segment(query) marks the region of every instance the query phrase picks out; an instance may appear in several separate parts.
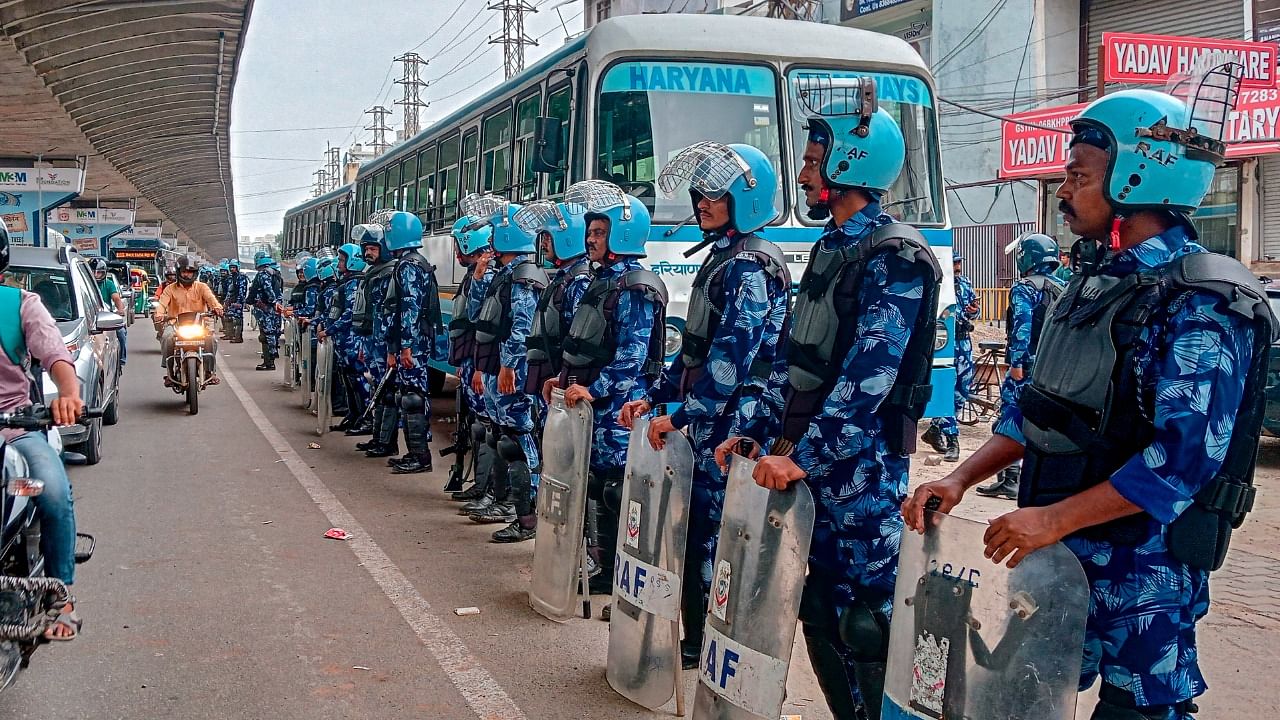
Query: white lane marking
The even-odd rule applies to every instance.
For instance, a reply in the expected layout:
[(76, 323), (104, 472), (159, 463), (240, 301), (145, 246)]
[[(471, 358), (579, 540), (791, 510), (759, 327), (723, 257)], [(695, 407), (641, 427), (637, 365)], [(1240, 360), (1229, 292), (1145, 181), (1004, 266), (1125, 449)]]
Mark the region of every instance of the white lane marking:
[(232, 372), (224, 366), (221, 374), (254, 423), (332, 526), (345, 528), (355, 535), (347, 543), (361, 563), (431, 654), (470, 707), (481, 720), (528, 720), (524, 714), (491, 675), (485, 670), (460, 639), (432, 610), (430, 605), (386, 554), (361, 527), (354, 517), (332, 493), (266, 417)]

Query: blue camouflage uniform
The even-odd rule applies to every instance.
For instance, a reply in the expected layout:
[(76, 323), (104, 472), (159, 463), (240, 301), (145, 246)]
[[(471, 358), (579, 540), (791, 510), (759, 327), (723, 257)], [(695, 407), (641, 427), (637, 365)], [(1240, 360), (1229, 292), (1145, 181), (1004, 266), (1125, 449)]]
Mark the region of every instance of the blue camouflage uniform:
[[(752, 377), (752, 365), (757, 362), (773, 364), (788, 311), (788, 289), (780, 279), (769, 274), (754, 255), (746, 253), (728, 261), (720, 270), (722, 297), (711, 299), (724, 310), (704, 363), (704, 370), (681, 399), (682, 380), (685, 373), (683, 355), (678, 355), (673, 363), (665, 369), (646, 399), (653, 404), (682, 402), (670, 418), (676, 430), (685, 430), (696, 454), (690, 512), (687, 558), (697, 562), (696, 570), (703, 595), (709, 594), (727, 478), (715, 461), (715, 448), (729, 437), (739, 433), (739, 417), (733, 410), (750, 397), (754, 403), (764, 393), (768, 378)], [(714, 243), (713, 250), (724, 250), (739, 238), (723, 236)]]
[(337, 316), (326, 321), (325, 331), (333, 340), (336, 360), (352, 382), (361, 410), (367, 407), (371, 392), (370, 382), (366, 376), (368, 352), (365, 348), (365, 339), (353, 331), (353, 311), (357, 295), (360, 291), (363, 275), (357, 273), (349, 276), (340, 283), (336, 284), (333, 301), (339, 304), (341, 311)]
[(571, 325), (574, 314), (591, 281), (591, 274), (583, 269), (590, 265), (589, 259), (585, 254), (561, 266), (553, 275), (552, 283), (566, 276), (571, 278), (564, 284), (564, 299), (561, 309), (561, 321), (562, 327), (567, 329)]
[[(379, 277), (367, 279), (370, 312), (374, 314), (372, 321), (372, 332), (366, 339), (364, 346), (365, 355), (375, 384), (381, 382), (388, 370), (386, 359), (390, 352), (390, 337), (393, 328), (399, 319), (394, 308), (387, 307), (386, 299), (394, 279), (393, 274), (388, 273)], [(377, 268), (370, 268), (369, 272)]]
[(329, 309), (332, 307), (338, 291), (338, 284), (333, 281), (323, 281), (317, 291), (317, 298), (314, 308), (312, 319), (314, 330), (325, 329), (328, 322)]
[[(527, 354), (527, 338), (531, 329), (538, 298), (534, 291), (527, 284), (512, 282), (511, 287), (511, 334), (499, 347), (501, 367), (515, 370), (517, 392), (513, 394), (499, 393), (497, 376), (481, 372), (487, 418), (503, 428), (514, 431), (532, 472), (532, 486), (536, 489), (539, 483), (540, 456), (534, 432), (537, 407), (535, 396), (518, 391), (524, 387), (528, 369)], [(529, 254), (520, 254), (494, 272), (491, 281), (485, 283), (485, 294), (492, 284), (512, 274), (516, 266), (530, 259)], [(484, 296), (478, 297), (482, 305)]]
[(424, 333), (420, 326), (420, 317), (428, 307), (429, 293), (435, 294), (439, 290), (422, 266), (412, 261), (397, 259), (397, 266), (394, 273), (398, 300), (398, 305), (394, 314), (385, 314), (379, 318), (380, 322), (389, 323), (385, 336), (387, 340), (387, 354), (398, 354), (405, 349), (409, 349), (413, 358), (413, 368), (397, 368), (396, 378), (398, 386), (412, 388), (425, 397), (429, 392), (428, 363), (433, 360), (444, 361), (443, 347), (435, 333)]
[[(489, 262), (479, 280), (469, 273), (470, 280), (467, 284), (467, 295), (466, 310), (468, 319), (473, 323), (478, 319), (483, 300), (496, 275), (497, 269)], [(475, 370), (474, 357), (467, 357), (460, 363), (459, 370), (463, 388), (470, 406), (475, 413), (486, 420), (493, 421), (484, 394), (477, 394), (472, 387), (471, 379)]]
[(283, 301), (274, 278), (275, 271), (271, 269), (260, 269), (255, 276), (244, 302), (253, 307), (252, 311), (258, 324), (264, 354), (268, 354), (271, 360), (279, 356), (278, 345), (282, 327), (282, 317), (275, 306)]
[[(1207, 293), (1184, 292), (1139, 332), (1136, 373), (1154, 401), (1154, 439), (1144, 452), (1133, 455), (1109, 480), (1123, 497), (1149, 515), (1145, 538), (1134, 545), (1070, 536), (1063, 541), (1082, 563), (1091, 588), (1081, 689), (1091, 686), (1100, 674), (1106, 683), (1131, 692), (1138, 706), (1176, 704), (1204, 693), (1208, 687), (1199, 668), (1195, 640), (1195, 623), (1207, 613), (1209, 601), (1208, 574), (1173, 557), (1166, 542), (1168, 525), (1192, 504), (1193, 497), (1212, 480), (1222, 464), (1242, 400), (1246, 370), (1252, 362), (1253, 327), (1248, 320), (1223, 308), (1220, 299)], [(1183, 254), (1206, 252), (1181, 225), (1121, 252), (1101, 267), (1101, 274), (1123, 277), (1140, 270), (1160, 268)], [(1013, 407), (1000, 431), (1019, 442), (1026, 442), (1015, 421), (1021, 418)], [(1191, 715), (1170, 709), (1165, 720), (1191, 720)]]
[[(1044, 293), (1029, 283), (1020, 280), (1011, 287), (1010, 294), (1012, 325), (1009, 333), (1011, 340), (1007, 349), (1009, 368), (1023, 370), (1023, 380), (1015, 380), (1007, 371), (1002, 383), (1000, 393), (1002, 406), (993, 426), (993, 433), (1009, 437), (1024, 443), (1021, 427), (1022, 417), (1017, 405), (1023, 388), (1031, 382), (1036, 349), (1031, 343), (1034, 310), (1044, 299)], [(1042, 265), (1033, 269), (1030, 275), (1043, 275), (1060, 284), (1050, 265)]]
[(317, 303), (319, 302), (319, 284), (315, 281), (305, 281), (303, 284), (303, 291), (301, 304), (292, 308), (295, 317), (311, 322), (315, 316)]
[[(954, 344), (954, 357), (956, 376), (954, 391), (954, 412), (953, 416), (933, 418), (931, 424), (945, 436), (958, 436), (959, 432), (956, 418), (961, 412), (970, 395), (970, 387), (975, 374), (972, 341), (971, 335), (967, 331), (962, 338), (958, 332)], [(971, 281), (964, 275), (955, 276), (956, 312), (957, 322), (962, 319), (971, 323), (978, 318), (980, 311), (976, 306), (977, 297)]]

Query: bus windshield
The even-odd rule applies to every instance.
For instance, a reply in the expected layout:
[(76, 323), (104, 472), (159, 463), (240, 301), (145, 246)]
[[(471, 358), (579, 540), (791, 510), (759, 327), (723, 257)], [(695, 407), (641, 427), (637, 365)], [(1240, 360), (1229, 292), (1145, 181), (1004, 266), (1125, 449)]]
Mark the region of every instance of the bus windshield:
[[(875, 79), (879, 107), (885, 110), (900, 124), (906, 143), (906, 156), (904, 168), (898, 180), (883, 200), (888, 212), (903, 221), (915, 225), (940, 225), (944, 223), (941, 180), (942, 174), (937, 152), (937, 120), (933, 97), (927, 84), (919, 78), (906, 75), (883, 73), (861, 73), (845, 69), (817, 68), (792, 68), (788, 74), (794, 126), (796, 167), (800, 167), (806, 136), (807, 112), (797, 99), (800, 77), (817, 73), (837, 78), (869, 77)], [(807, 207), (801, 194), (796, 210), (803, 221), (811, 222), (806, 215)]]
[[(690, 216), (692, 211), (688, 197), (666, 198), (655, 190), (656, 176), (673, 156), (688, 145), (708, 140), (726, 143), (745, 143), (759, 148), (769, 156), (780, 175), (780, 129), (776, 74), (769, 67), (705, 62), (673, 62), (641, 61), (616, 64), (603, 77), (598, 108), (594, 177), (612, 181), (649, 206), (655, 222), (679, 222)], [(781, 182), (775, 205), (785, 207)]]

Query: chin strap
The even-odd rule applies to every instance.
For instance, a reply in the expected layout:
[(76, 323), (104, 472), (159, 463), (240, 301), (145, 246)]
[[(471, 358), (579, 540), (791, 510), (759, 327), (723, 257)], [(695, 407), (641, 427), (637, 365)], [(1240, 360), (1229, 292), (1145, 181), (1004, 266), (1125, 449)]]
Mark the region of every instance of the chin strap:
[(1124, 218), (1117, 216), (1113, 218), (1109, 235), (1109, 248), (1112, 253), (1118, 252), (1121, 248), (1120, 233), (1120, 228)]

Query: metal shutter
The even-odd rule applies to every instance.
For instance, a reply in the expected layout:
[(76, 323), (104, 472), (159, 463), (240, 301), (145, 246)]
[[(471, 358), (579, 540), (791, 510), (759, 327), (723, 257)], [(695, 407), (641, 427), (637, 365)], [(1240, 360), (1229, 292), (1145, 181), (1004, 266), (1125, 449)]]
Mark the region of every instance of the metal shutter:
[(1261, 250), (1261, 260), (1280, 260), (1280, 156), (1271, 155), (1259, 159), (1259, 172), (1261, 184), (1261, 200), (1262, 206), (1260, 210)]
[(1088, 28), (1087, 85), (1091, 97), (1097, 82), (1097, 58), (1103, 32), (1122, 32), (1236, 39), (1244, 39), (1244, 6), (1242, 0), (1217, 0), (1213, 2), (1202, 0), (1165, 0), (1157, 4), (1140, 0), (1086, 0), (1089, 5), (1087, 17)]

